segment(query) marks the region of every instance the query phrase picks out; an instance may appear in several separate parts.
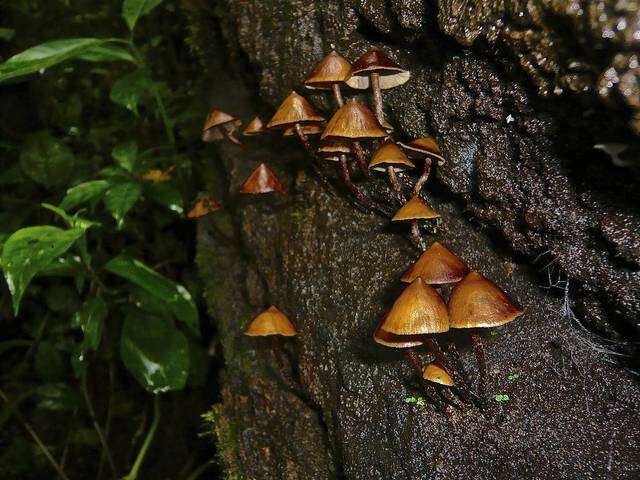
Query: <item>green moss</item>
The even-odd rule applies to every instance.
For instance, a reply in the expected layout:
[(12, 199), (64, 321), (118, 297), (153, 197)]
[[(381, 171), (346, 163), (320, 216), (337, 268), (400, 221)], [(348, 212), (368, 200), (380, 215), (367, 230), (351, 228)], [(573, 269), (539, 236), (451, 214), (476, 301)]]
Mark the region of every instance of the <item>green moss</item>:
[(231, 424), (223, 412), (223, 405), (220, 403), (215, 403), (209, 411), (202, 415), (206, 430), (203, 435), (208, 435), (213, 436), (216, 444), (217, 458), (218, 465), (224, 470), (224, 478), (227, 480), (241, 480), (243, 477), (237, 463), (236, 452), (235, 448), (236, 444), (236, 436)]

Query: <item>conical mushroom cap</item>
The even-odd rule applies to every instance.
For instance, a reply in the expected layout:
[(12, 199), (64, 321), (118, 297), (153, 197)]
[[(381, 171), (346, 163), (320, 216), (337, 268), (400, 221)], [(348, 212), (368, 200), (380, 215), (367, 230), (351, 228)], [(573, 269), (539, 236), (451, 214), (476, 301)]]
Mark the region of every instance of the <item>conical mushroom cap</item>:
[(221, 209), (222, 208), (221, 204), (211, 197), (204, 197), (197, 200), (191, 209), (187, 214), (187, 218), (198, 218), (209, 214)]
[(249, 123), (243, 132), (243, 135), (248, 136), (259, 135), (264, 133), (267, 131), (265, 126), (263, 122), (260, 117), (256, 116)]
[(427, 283), (432, 285), (437, 284), (445, 284), (458, 282), (462, 280), (468, 269), (462, 261), (458, 257), (445, 247), (438, 242), (434, 242), (406, 272), (401, 276), (401, 281), (409, 283), (420, 277)]
[(208, 143), (222, 140), (224, 136), (220, 129), (225, 129), (230, 135), (238, 126), (242, 124), (242, 120), (239, 118), (222, 111), (215, 108), (212, 108), (206, 118), (202, 133), (202, 141)]
[(240, 193), (247, 194), (260, 194), (272, 192), (284, 193), (284, 187), (273, 172), (262, 162), (251, 174), (240, 189)]
[(250, 336), (269, 336), (273, 335), (292, 336), (296, 336), (297, 332), (294, 326), (285, 314), (280, 311), (277, 307), (272, 306), (255, 317), (243, 334)]
[(453, 380), (447, 371), (435, 362), (432, 362), (424, 367), (423, 372), (423, 378), (426, 380), (443, 385), (448, 386), (453, 386), (454, 384)]
[(335, 140), (338, 139), (361, 139), (386, 137), (387, 133), (382, 127), (373, 113), (367, 107), (353, 99), (351, 99), (344, 104), (332, 117), (321, 137), (323, 140), (327, 138)]
[(445, 332), (449, 330), (449, 319), (446, 304), (440, 295), (435, 289), (423, 282), (422, 278), (416, 278), (401, 294), (396, 300), (380, 328), (381, 330), (398, 335), (406, 335), (429, 334)]
[[(313, 135), (321, 133), (323, 129), (322, 125), (316, 124), (310, 124), (306, 125), (302, 125), (301, 128), (302, 132), (306, 135)], [(284, 130), (283, 137), (294, 136), (292, 135), (297, 135), (295, 127), (289, 127)]]
[(357, 89), (367, 89), (370, 85), (370, 80), (369, 75), (372, 73), (378, 73), (380, 77), (379, 81), (381, 89), (389, 89), (404, 84), (410, 77), (410, 72), (403, 69), (399, 66), (379, 49), (373, 48), (365, 53), (355, 61), (351, 68), (350, 75), (346, 82), (351, 87)]
[(305, 80), (304, 85), (310, 89), (331, 89), (333, 84), (338, 83), (343, 83), (350, 74), (351, 64), (341, 55), (335, 51), (332, 51), (321, 60), (314, 68)]
[(304, 97), (293, 91), (282, 103), (268, 124), (266, 128), (286, 128), (295, 125), (296, 123), (323, 122), (324, 118)]
[(422, 345), (424, 343), (422, 335), (398, 335), (384, 331), (380, 327), (386, 319), (386, 315), (379, 323), (374, 333), (373, 338), (376, 343), (389, 347), (396, 348), (409, 348)]
[(375, 153), (369, 165), (369, 169), (374, 169), (378, 171), (385, 171), (388, 166), (392, 166), (396, 171), (410, 168), (414, 168), (414, 165), (394, 142), (390, 140), (386, 140)]
[(458, 284), (454, 288), (450, 296), (448, 305), (452, 328), (471, 328), (499, 326), (510, 322), (524, 313), (523, 309), (518, 305), (501, 289), (495, 284), (476, 271), (472, 271)]
[(337, 141), (339, 140), (333, 141), (329, 140), (324, 142), (318, 149), (318, 153), (343, 153), (347, 154), (351, 152), (351, 147), (348, 143), (341, 141)]
[(418, 138), (413, 140), (407, 144), (400, 143), (402, 147), (413, 152), (423, 155), (423, 154), (437, 158), (441, 160), (444, 160), (439, 146), (435, 140), (429, 136)]
[(430, 219), (439, 217), (440, 215), (427, 204), (418, 196), (414, 196), (402, 207), (398, 210), (392, 219), (392, 221), (400, 221), (422, 219)]

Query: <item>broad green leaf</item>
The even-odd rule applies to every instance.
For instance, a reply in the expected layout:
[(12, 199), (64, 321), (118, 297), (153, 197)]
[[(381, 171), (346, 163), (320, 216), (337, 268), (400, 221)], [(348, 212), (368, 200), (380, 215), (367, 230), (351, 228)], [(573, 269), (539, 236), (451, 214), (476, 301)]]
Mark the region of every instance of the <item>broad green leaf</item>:
[(156, 394), (172, 390), (181, 390), (185, 385), (188, 376), (189, 360), (188, 344), (185, 335), (174, 327), (170, 320), (148, 314), (130, 312), (125, 319), (122, 331), (121, 342), (121, 357), (126, 368), (146, 390)]
[(37, 182), (49, 188), (66, 184), (73, 175), (74, 166), (76, 162), (74, 154), (67, 146), (60, 142), (48, 132), (42, 131), (27, 136), (20, 155), (20, 163), (23, 170), (27, 175)]
[(164, 0), (124, 0), (123, 5), (122, 15), (127, 24), (129, 29), (133, 31), (138, 20), (142, 16), (146, 14), (151, 10), (160, 4)]
[(168, 183), (164, 182), (148, 186), (146, 189), (146, 193), (150, 199), (159, 204), (180, 215), (184, 214), (184, 208), (182, 194), (174, 187)]
[(68, 250), (83, 234), (82, 230), (74, 229), (65, 230), (51, 226), (36, 226), (25, 228), (17, 231), (10, 236), (4, 244), (0, 261), (8, 286), (12, 296), (14, 313), (18, 314), (20, 302), (25, 290), (34, 276), (47, 267), (56, 259)]
[(129, 50), (121, 46), (110, 43), (104, 43), (91, 48), (84, 53), (78, 56), (78, 58), (85, 61), (96, 62), (123, 61), (127, 61), (135, 64), (135, 60)]
[(123, 256), (118, 256), (107, 263), (104, 268), (112, 273), (120, 276), (141, 287), (157, 299), (165, 303), (168, 309), (177, 319), (185, 324), (194, 335), (200, 336), (199, 327), (198, 310), (192, 297), (184, 287), (164, 277), (150, 268), (140, 261)]
[(120, 166), (129, 172), (132, 172), (137, 158), (138, 150), (138, 146), (135, 140), (131, 139), (117, 144), (112, 151), (112, 157), (117, 161)]
[(66, 255), (68, 256), (58, 258), (42, 269), (38, 274), (40, 276), (53, 276), (68, 277), (80, 275), (79, 271), (82, 266), (81, 258), (76, 255)]
[(140, 184), (132, 181), (126, 181), (113, 184), (105, 194), (104, 200), (106, 208), (112, 215), (116, 221), (118, 228), (122, 227), (124, 223), (124, 217), (140, 198), (142, 194), (142, 188)]
[(107, 306), (103, 299), (97, 297), (88, 299), (76, 314), (73, 322), (82, 329), (84, 336), (82, 347), (83, 351), (93, 350), (97, 350), (100, 344), (104, 325), (104, 321), (107, 315)]
[[(0, 82), (10, 79), (43, 71), (48, 68), (70, 59), (79, 58), (86, 54), (88, 58), (95, 58), (101, 56), (106, 59), (106, 51), (98, 48), (112, 43), (113, 39), (79, 38), (50, 41), (28, 49), (10, 58), (0, 65)], [(112, 50), (109, 60), (123, 60), (123, 53)]]
[(138, 113), (137, 107), (142, 97), (148, 89), (153, 83), (148, 71), (144, 69), (138, 69), (119, 78), (113, 85), (110, 94), (111, 100), (116, 103), (131, 111), (137, 115)]
[(62, 209), (68, 211), (73, 209), (77, 206), (95, 199), (101, 196), (106, 191), (110, 184), (105, 180), (95, 180), (82, 183), (67, 190), (66, 195), (59, 206)]

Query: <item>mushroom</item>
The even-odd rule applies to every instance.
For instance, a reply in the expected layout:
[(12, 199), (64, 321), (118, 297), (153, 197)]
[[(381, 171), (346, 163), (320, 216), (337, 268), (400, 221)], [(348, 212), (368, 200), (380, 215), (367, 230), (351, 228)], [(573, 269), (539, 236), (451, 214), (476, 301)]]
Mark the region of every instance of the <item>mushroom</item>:
[(392, 187), (400, 203), (404, 204), (405, 200), (396, 175), (396, 171), (403, 171), (410, 168), (414, 168), (414, 165), (392, 140), (386, 139), (375, 153), (369, 165), (369, 169), (373, 169), (377, 171), (387, 172)]
[[(301, 127), (302, 132), (306, 135), (315, 135), (320, 133), (323, 131), (323, 127), (319, 124), (313, 124), (307, 125)], [(285, 129), (283, 133), (283, 137), (287, 137), (292, 136), (297, 134), (295, 127), (290, 127)]]
[(362, 140), (386, 137), (387, 134), (371, 111), (367, 107), (353, 99), (351, 99), (344, 104), (333, 116), (329, 122), (321, 137), (322, 140), (345, 140), (350, 142), (353, 151), (365, 176), (370, 177), (365, 158), (364, 152), (358, 140)]
[(428, 180), (432, 164), (432, 158), (434, 158), (438, 161), (438, 165), (442, 165), (444, 160), (439, 147), (435, 140), (429, 136), (416, 139), (407, 144), (400, 143), (401, 146), (417, 155), (417, 156), (424, 157), (423, 172), (414, 185), (414, 195), (418, 195), (426, 181)]
[[(448, 307), (450, 318), (451, 328), (489, 328), (509, 323), (524, 313), (523, 309), (515, 302), (498, 286), (477, 271), (470, 271), (461, 282), (454, 287), (449, 298)], [(478, 391), (481, 398), (485, 397), (486, 383), (486, 362), (483, 344), (479, 335), (475, 331), (470, 335), (479, 371), (479, 384)]]
[[(458, 405), (455, 398), (451, 392), (452, 390), (460, 394), (461, 397), (465, 397), (455, 385), (454, 380), (447, 370), (444, 365), (436, 361), (434, 361), (425, 366), (422, 372), (423, 379), (436, 384), (439, 386), (438, 390), (445, 399), (452, 403)], [(459, 405), (459, 409), (463, 409), (463, 405)]]
[(254, 337), (259, 336), (272, 336), (272, 350), (279, 370), (283, 377), (292, 382), (290, 375), (285, 371), (281, 354), (280, 336), (290, 337), (298, 335), (294, 326), (285, 314), (273, 305), (254, 318), (243, 334)]
[(226, 138), (236, 145), (241, 145), (241, 142), (232, 135), (235, 129), (242, 124), (242, 120), (239, 118), (222, 111), (215, 108), (212, 108), (207, 116), (203, 129), (202, 141), (209, 143), (217, 141)]
[(244, 130), (243, 133), (244, 136), (254, 136), (263, 134), (267, 132), (267, 130), (263, 122), (259, 116), (257, 116), (252, 119)]
[(270, 129), (277, 128), (286, 129), (290, 127), (294, 128), (297, 135), (307, 151), (313, 155), (313, 151), (307, 137), (302, 128), (305, 125), (322, 123), (325, 119), (316, 110), (305, 98), (294, 91), (292, 91), (290, 95), (284, 100), (272, 118), (266, 126)]
[(418, 223), (418, 220), (423, 219), (429, 219), (438, 218), (440, 215), (431, 207), (418, 196), (416, 195), (409, 200), (404, 206), (400, 208), (392, 218), (392, 221), (411, 221), (411, 229), (412, 237), (419, 248), (423, 249)]
[(285, 192), (283, 185), (272, 171), (263, 163), (254, 170), (241, 187), (240, 193), (245, 194), (263, 194), (272, 192), (281, 193)]
[(385, 126), (381, 89), (390, 89), (403, 84), (410, 78), (410, 72), (403, 69), (380, 50), (376, 48), (372, 48), (355, 61), (351, 69), (350, 76), (345, 82), (353, 88), (365, 90), (370, 87), (373, 94), (376, 114), (379, 122)]
[(206, 196), (201, 198), (197, 200), (187, 214), (187, 218), (198, 218), (202, 217), (219, 210), (222, 208), (221, 204), (214, 199), (214, 198), (210, 196)]
[(313, 69), (304, 82), (306, 88), (311, 89), (332, 90), (336, 103), (338, 108), (342, 107), (344, 103), (340, 88), (340, 85), (344, 83), (350, 73), (351, 65), (348, 60), (334, 50), (319, 61)]
[(445, 247), (438, 242), (434, 242), (403, 275), (400, 280), (407, 283), (413, 282), (416, 278), (420, 277), (427, 283), (431, 285), (438, 285), (451, 283), (455, 283), (461, 281), (468, 270), (462, 260)]
[(340, 141), (334, 141), (328, 140), (318, 149), (318, 153), (327, 161), (335, 161), (339, 164), (344, 184), (354, 195), (359, 200), (364, 202), (364, 196), (360, 190), (352, 183), (347, 162), (347, 154), (351, 154), (351, 147), (346, 142)]

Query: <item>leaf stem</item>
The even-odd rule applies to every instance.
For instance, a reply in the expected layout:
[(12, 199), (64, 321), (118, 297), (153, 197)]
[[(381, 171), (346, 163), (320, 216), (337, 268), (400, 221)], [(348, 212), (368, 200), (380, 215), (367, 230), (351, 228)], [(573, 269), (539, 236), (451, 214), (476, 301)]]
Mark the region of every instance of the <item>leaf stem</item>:
[(154, 397), (154, 416), (149, 430), (142, 446), (138, 454), (134, 464), (129, 474), (124, 477), (123, 480), (136, 480), (138, 475), (139, 470), (143, 462), (149, 447), (155, 435), (160, 417), (160, 406), (159, 395), (155, 394)]

